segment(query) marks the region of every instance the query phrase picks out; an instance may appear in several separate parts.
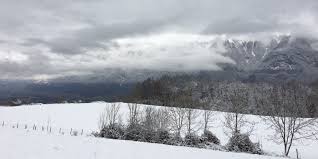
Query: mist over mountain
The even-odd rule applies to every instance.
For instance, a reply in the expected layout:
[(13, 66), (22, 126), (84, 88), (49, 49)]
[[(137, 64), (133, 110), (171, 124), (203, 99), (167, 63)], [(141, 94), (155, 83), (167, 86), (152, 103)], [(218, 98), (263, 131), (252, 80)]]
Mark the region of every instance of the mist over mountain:
[[(217, 62), (216, 65), (217, 69), (210, 69), (203, 66), (201, 68), (190, 70), (184, 69), (188, 66), (191, 66), (193, 61), (182, 61), (184, 66), (179, 65), (179, 69), (163, 70), (156, 68), (138, 69), (133, 67), (124, 69), (105, 69), (90, 75), (72, 76), (68, 76), (57, 78), (50, 82), (68, 83), (66, 82), (87, 83), (105, 82), (124, 83), (133, 83), (142, 81), (148, 78), (157, 78), (163, 75), (170, 75), (191, 74), (195, 75), (199, 73), (205, 72), (205, 74), (211, 74), (215, 79), (232, 80), (244, 80), (252, 77), (259, 81), (276, 81), (297, 80), (309, 83), (315, 81), (318, 77), (318, 51), (311, 46), (317, 42), (309, 38), (297, 37), (286, 35), (272, 37), (271, 39), (266, 41), (262, 39), (258, 40), (221, 39), (215, 39), (203, 41), (191, 41), (187, 47), (198, 48), (211, 51), (211, 55), (216, 49), (225, 58), (230, 60)], [(145, 53), (141, 51), (137, 52), (133, 49), (127, 51), (131, 54), (142, 57)]]
[(237, 63), (236, 68), (243, 70), (252, 77), (259, 81), (283, 81), (296, 80), (306, 82), (312, 82), (317, 79), (318, 67), (317, 69), (318, 52), (311, 46), (312, 44), (310, 39), (288, 36), (283, 36), (276, 38), (272, 39), (269, 44), (265, 44), (258, 41), (227, 41), (226, 44), (230, 50), (227, 54)]
[[(17, 98), (27, 97), (29, 101), (36, 101), (41, 102), (45, 101), (60, 102), (64, 100), (63, 98), (76, 101), (87, 98), (94, 99), (105, 99), (114, 100), (129, 93), (137, 82), (141, 82), (149, 78), (159, 78), (164, 75), (173, 76), (186, 74), (195, 78), (204, 78), (217, 81), (233, 81), (256, 82), (264, 82), (277, 83), (295, 80), (307, 83), (315, 82), (318, 78), (318, 52), (313, 46), (317, 42), (309, 38), (285, 35), (283, 36), (275, 36), (268, 40), (246, 40), (230, 38), (226, 39), (217, 39), (198, 41), (191, 41), (187, 47), (198, 48), (205, 50), (209, 50), (212, 52), (218, 51), (226, 61), (217, 63), (216, 70), (208, 68), (189, 70), (183, 68), (195, 67), (196, 64), (190, 64), (194, 61), (184, 61), (183, 65), (179, 65), (180, 69), (177, 69), (169, 71), (164, 69), (152, 69), (152, 64), (150, 64), (148, 69), (127, 68), (123, 69), (104, 69), (91, 74), (81, 75), (74, 75), (64, 76), (48, 80), (44, 79), (32, 80), (0, 80), (1, 94), (1, 99), (6, 99), (13, 100)], [(128, 50), (129, 54), (142, 57), (146, 53), (133, 49)], [(40, 100), (45, 97), (46, 100)], [(46, 98), (50, 96), (50, 100)]]
[[(0, 129), (4, 129), (4, 137), (0, 136), (0, 158), (75, 158), (89, 158), (131, 158), (136, 159), (146, 157), (142, 154), (146, 149), (138, 152), (133, 148), (125, 146), (137, 142), (150, 145), (159, 144), (160, 148), (166, 145), (177, 146), (187, 147), (183, 153), (173, 154), (173, 158), (208, 158), (212, 155), (202, 155), (203, 149), (213, 155), (221, 157), (244, 158), (244, 153), (250, 153), (251, 158), (300, 158), (317, 159), (318, 153), (311, 151), (318, 148), (313, 141), (318, 139), (318, 0), (141, 0), (0, 0)], [(112, 140), (118, 140), (120, 152), (102, 148), (99, 139), (113, 144)], [(71, 136), (69, 141), (64, 140), (66, 136)], [(50, 139), (43, 142), (45, 135)], [(275, 144), (263, 141), (272, 140)], [(17, 144), (26, 142), (23, 147)], [(88, 144), (87, 139), (95, 141)], [(40, 145), (32, 141), (39, 140)], [(264, 127), (271, 131), (263, 131)], [(75, 120), (76, 113), (79, 118)]]

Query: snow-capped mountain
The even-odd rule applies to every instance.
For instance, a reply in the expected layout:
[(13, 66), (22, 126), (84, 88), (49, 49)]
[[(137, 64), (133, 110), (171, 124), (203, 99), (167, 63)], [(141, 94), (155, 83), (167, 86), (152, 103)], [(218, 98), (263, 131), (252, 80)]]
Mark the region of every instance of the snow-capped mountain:
[(268, 52), (270, 48), (266, 47), (262, 42), (256, 41), (246, 41), (229, 39), (224, 42), (224, 45), (227, 51), (226, 50), (226, 55), (228, 56), (236, 62), (236, 67), (243, 70), (247, 71), (256, 69), (257, 67)]
[(60, 96), (66, 96), (75, 100), (85, 97), (114, 97), (124, 95), (130, 92), (136, 82), (140, 82), (149, 78), (158, 78), (164, 75), (168, 75), (173, 76), (186, 73), (194, 78), (204, 78), (208, 80), (216, 80), (220, 81), (224, 80), (235, 81), (233, 80), (249, 81), (282, 82), (292, 80), (299, 80), (311, 83), (318, 80), (318, 51), (312, 47), (312, 40), (304, 38), (300, 38), (289, 36), (282, 36), (280, 37), (274, 37), (268, 42), (248, 40), (228, 39), (224, 39), (216, 41), (212, 40), (192, 42), (189, 47), (194, 47), (207, 48), (214, 51), (219, 49), (222, 55), (231, 59), (234, 63), (219, 63), (218, 65), (223, 70), (182, 72), (170, 71), (149, 70), (121, 69), (107, 69), (84, 76), (67, 76), (55, 79), (42, 81), (0, 81), (1, 94), (0, 98), (5, 99), (4, 103), (9, 103), (5, 100), (11, 101), (17, 98), (25, 97), (29, 100), (40, 102), (47, 101), (61, 101)]
[(313, 48), (311, 40), (304, 38), (288, 36), (281, 36), (273, 38), (269, 43), (265, 43), (260, 41), (246, 41), (229, 39), (224, 42), (224, 45), (227, 51), (226, 51), (225, 55), (233, 59), (236, 63), (234, 66), (238, 69), (243, 71), (250, 76), (252, 76), (258, 80), (273, 81), (296, 80), (300, 80), (310, 82), (318, 79), (318, 51)]
[[(274, 36), (269, 40), (245, 40), (232, 38), (218, 39), (204, 39), (190, 40), (183, 44), (185, 47), (183, 51), (187, 50), (190, 52), (194, 50), (209, 50), (212, 52), (222, 52), (221, 55), (227, 57), (235, 62), (221, 63), (217, 65), (222, 68), (222, 70), (214, 71), (206, 71), (202, 63), (202, 70), (211, 74), (212, 74), (214, 79), (225, 79), (229, 78), (231, 80), (235, 79), (240, 80), (245, 79), (251, 76), (257, 80), (263, 80), (267, 81), (278, 80), (301, 80), (310, 82), (318, 79), (318, 51), (313, 48), (311, 39), (289, 36)], [(107, 69), (84, 76), (71, 76), (55, 79), (55, 81), (64, 82), (73, 81), (90, 83), (99, 82), (108, 82), (125, 83), (142, 81), (150, 77), (155, 78), (168, 74), (169, 75), (174, 75), (185, 72), (175, 70), (169, 71), (165, 70), (139, 69), (130, 68), (132, 69)], [(144, 56), (144, 54), (150, 54), (146, 51), (136, 50), (132, 46), (130, 51), (128, 47), (124, 49), (135, 56)], [(161, 46), (158, 50), (163, 51), (163, 55), (167, 50)], [(196, 71), (184, 71), (189, 74), (202, 71), (201, 70)], [(169, 57), (165, 57), (167, 61)], [(191, 65), (190, 63), (183, 65)]]

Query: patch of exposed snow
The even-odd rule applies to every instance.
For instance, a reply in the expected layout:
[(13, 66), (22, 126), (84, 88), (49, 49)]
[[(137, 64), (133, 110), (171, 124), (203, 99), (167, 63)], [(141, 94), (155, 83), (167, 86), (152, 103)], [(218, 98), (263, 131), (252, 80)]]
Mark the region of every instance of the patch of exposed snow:
[(262, 57), (262, 59), (267, 56), (268, 52), (268, 47), (267, 49), (266, 47), (265, 52)]
[(252, 50), (252, 55), (255, 57), (256, 56), (254, 52), (254, 49), (255, 41), (253, 41)]

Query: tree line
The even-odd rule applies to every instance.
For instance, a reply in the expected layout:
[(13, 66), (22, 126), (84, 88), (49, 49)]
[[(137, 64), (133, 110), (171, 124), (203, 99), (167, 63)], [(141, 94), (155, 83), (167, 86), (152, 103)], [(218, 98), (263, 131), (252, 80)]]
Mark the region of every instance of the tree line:
[[(106, 107), (99, 120), (100, 131), (95, 136), (114, 139), (129, 140), (172, 145), (195, 147), (226, 151), (243, 152), (258, 154), (264, 154), (260, 143), (255, 143), (250, 140), (250, 136), (254, 129), (255, 123), (245, 115), (234, 111), (233, 113), (225, 113), (223, 121), (223, 126), (224, 132), (229, 138), (228, 142), (222, 146), (217, 136), (211, 131), (211, 127), (215, 124), (214, 120), (221, 120), (215, 118), (215, 112), (210, 109), (201, 110), (189, 108), (177, 107), (142, 107), (137, 104), (133, 103), (128, 104), (128, 112), (125, 117), (128, 121), (124, 122), (120, 113), (121, 106), (117, 103), (113, 103)], [(318, 126), (317, 118), (303, 118), (298, 116), (297, 109), (298, 102), (290, 101), (284, 101), (284, 103), (277, 102), (277, 99), (290, 97), (295, 98), (295, 94), (290, 94), (283, 89), (278, 90), (270, 90), (277, 93), (275, 98), (271, 94), (265, 95), (274, 99), (266, 101), (256, 99), (258, 103), (266, 103), (272, 107), (272, 114), (265, 116), (259, 116), (263, 122), (267, 124), (272, 131), (272, 134), (265, 134), (272, 140), (282, 145), (284, 149), (283, 150), (285, 156), (289, 155), (291, 148), (297, 140), (310, 139), (317, 140)], [(233, 103), (240, 107), (243, 103)], [(282, 104), (282, 106), (278, 109), (275, 107)], [(234, 97), (238, 92), (233, 92)]]
[[(270, 115), (273, 113), (279, 113), (272, 111), (273, 103), (268, 103), (268, 101), (275, 100), (282, 103), (286, 101), (294, 101), (289, 103), (293, 105), (296, 104), (299, 109), (297, 111), (297, 115), (303, 117), (318, 117), (318, 84), (309, 85), (294, 81), (283, 83), (246, 83), (235, 81), (219, 81), (199, 80), (189, 77), (178, 77), (164, 76), (159, 79), (152, 79), (150, 78), (137, 84), (132, 92), (125, 100), (127, 102), (141, 103), (146, 104), (167, 106), (180, 107), (187, 107), (201, 109), (211, 109), (221, 111), (242, 113), (243, 114)], [(272, 97), (280, 97), (280, 99)]]

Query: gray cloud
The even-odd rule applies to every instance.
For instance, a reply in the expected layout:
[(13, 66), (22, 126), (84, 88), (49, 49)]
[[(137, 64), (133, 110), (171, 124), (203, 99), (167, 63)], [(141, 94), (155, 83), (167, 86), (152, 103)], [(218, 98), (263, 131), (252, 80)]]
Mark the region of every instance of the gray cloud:
[(220, 21), (213, 22), (207, 26), (207, 27), (203, 32), (203, 33), (208, 34), (240, 34), (253, 33), (271, 31), (281, 31), (281, 29), (279, 25), (275, 22), (267, 21), (263, 20), (263, 21), (256, 19), (251, 19), (245, 20), (241, 18), (235, 18), (230, 20)]
[[(14, 61), (7, 59), (0, 62), (0, 71), (2, 78), (14, 78), (12, 77), (19, 78), (28, 78), (33, 75), (42, 74), (48, 73), (49, 74), (53, 73), (52, 70), (53, 66), (51, 66), (49, 60), (45, 55), (41, 54), (34, 54), (30, 53), (28, 57), (29, 59), (25, 61), (22, 63), (15, 61)], [(57, 72), (53, 72), (55, 73), (57, 73)]]
[(143, 22), (119, 23), (107, 25), (96, 25), (83, 28), (70, 33), (69, 34), (46, 41), (41, 39), (30, 39), (26, 40), (25, 45), (30, 45), (43, 44), (50, 48), (51, 51), (55, 53), (66, 54), (79, 54), (85, 52), (84, 50), (87, 50), (99, 48), (106, 48), (105, 43), (113, 39), (118, 38), (130, 36), (135, 36), (141, 34), (145, 34), (149, 33), (154, 32), (163, 25), (165, 24), (164, 21), (141, 21)]
[[(141, 0), (137, 1), (125, 0), (81, 0), (77, 1), (69, 0), (2, 0), (0, 8), (0, 52), (2, 59), (0, 57), (0, 72), (8, 77), (14, 77), (18, 74), (31, 77), (43, 74), (57, 76), (72, 73), (87, 72), (112, 67), (125, 67), (125, 63), (131, 67), (143, 69), (147, 68), (168, 70), (175, 67), (176, 71), (185, 70), (199, 70), (203, 68), (218, 69), (217, 62), (231, 62), (213, 50), (204, 50), (205, 54), (195, 54), (205, 48), (194, 48), (190, 53), (180, 47), (193, 42), (204, 41), (205, 36), (226, 35), (269, 34), (274, 32), (289, 33), (316, 38), (318, 37), (318, 0), (283, 0), (279, 1), (275, 0), (200, 0), (196, 1), (186, 0)], [(132, 41), (143, 39), (152, 40), (146, 37), (157, 38), (159, 42), (148, 44), (155, 48), (148, 48)], [(141, 55), (133, 64), (126, 57), (132, 53)], [(181, 61), (201, 63), (203, 65), (185, 65)], [(118, 43), (118, 39), (131, 39), (125, 43)], [(167, 38), (166, 33), (173, 33), (173, 39)], [(10, 58), (4, 59), (9, 52), (11, 52)], [(207, 56), (213, 60), (204, 60)], [(157, 61), (165, 61), (170, 64), (166, 64)], [(125, 49), (130, 47), (133, 51)], [(175, 40), (180, 37), (181, 41)]]

